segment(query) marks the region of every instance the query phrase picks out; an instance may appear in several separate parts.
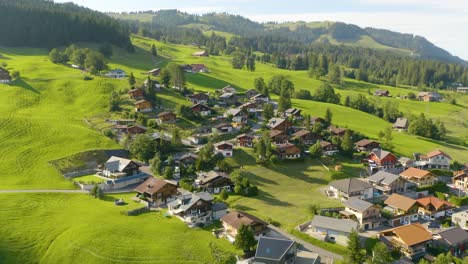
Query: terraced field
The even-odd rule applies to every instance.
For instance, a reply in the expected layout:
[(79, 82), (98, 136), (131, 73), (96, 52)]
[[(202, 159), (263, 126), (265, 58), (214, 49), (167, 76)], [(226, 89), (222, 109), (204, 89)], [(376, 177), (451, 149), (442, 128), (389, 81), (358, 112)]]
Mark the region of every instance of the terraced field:
[(235, 252), (227, 240), (217, 239), (208, 231), (197, 229), (190, 229), (178, 219), (164, 217), (165, 212), (152, 212), (137, 216), (129, 216), (121, 215), (119, 211), (128, 210), (126, 206), (117, 208), (112, 201), (101, 201), (82, 194), (0, 194), (2, 205), (0, 209), (0, 218), (4, 224), (0, 225), (0, 258), (2, 263), (184, 263), (204, 263), (211, 262), (212, 258), (209, 244), (214, 242), (220, 249), (230, 252)]

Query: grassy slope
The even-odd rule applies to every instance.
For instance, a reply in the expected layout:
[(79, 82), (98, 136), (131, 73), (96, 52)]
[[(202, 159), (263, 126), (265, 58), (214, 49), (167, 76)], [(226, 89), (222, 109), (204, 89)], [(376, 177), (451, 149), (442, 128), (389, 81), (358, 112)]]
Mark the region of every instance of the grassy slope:
[(205, 263), (213, 260), (208, 245), (212, 242), (225, 250), (232, 251), (232, 247), (225, 239), (216, 239), (210, 232), (198, 229), (190, 229), (178, 219), (164, 217), (164, 212), (152, 212), (137, 216), (127, 216), (119, 214), (121, 210), (127, 210), (137, 207), (131, 204), (121, 207), (114, 206), (113, 199), (123, 197), (128, 203), (130, 196), (125, 194), (108, 198), (109, 201), (102, 201), (80, 194), (0, 194), (2, 205), (0, 209), (0, 218), (9, 225), (0, 225), (0, 258), (2, 263), (161, 263)]
[[(290, 77), (295, 84), (296, 89), (305, 89), (313, 92), (323, 81), (308, 78), (306, 71), (293, 71), (278, 69), (266, 64), (257, 64), (256, 72), (248, 72), (244, 70), (235, 70), (231, 68), (230, 58), (226, 56), (194, 57), (190, 55), (198, 48), (189, 46), (177, 45), (168, 45), (161, 43), (155, 43), (160, 53), (179, 63), (204, 63), (212, 72), (205, 74), (187, 74), (187, 84), (197, 90), (213, 91), (229, 84), (244, 90), (252, 88), (253, 80), (258, 77), (262, 77), (268, 81), (273, 74), (282, 74)], [(341, 106), (301, 100), (293, 100), (293, 104), (302, 108), (307, 113), (323, 116), (328, 106), (334, 113), (334, 123), (359, 131), (373, 138), (377, 138), (378, 132), (391, 124), (381, 119), (369, 114)], [(468, 96), (464, 95), (456, 95), (460, 98), (458, 106), (447, 103), (433, 103), (417, 102), (393, 98), (380, 100), (390, 100), (400, 105), (400, 111), (417, 114), (424, 111), (429, 118), (440, 118), (444, 121), (451, 132), (450, 136), (465, 139), (467, 134), (466, 123), (460, 122), (468, 113), (468, 105), (465, 100)], [(396, 147), (395, 151), (400, 154), (409, 156), (414, 152), (424, 152), (439, 148), (446, 151), (456, 159), (463, 161), (468, 160), (468, 148), (456, 145), (444, 143), (405, 134), (395, 134), (393, 142)], [(411, 90), (367, 83), (346, 79), (346, 88), (337, 90), (343, 96), (354, 96), (358, 94), (367, 94), (369, 88), (372, 92), (377, 89), (388, 89), (394, 95), (407, 95)], [(147, 46), (154, 41), (140, 37), (134, 37), (135, 43)]]

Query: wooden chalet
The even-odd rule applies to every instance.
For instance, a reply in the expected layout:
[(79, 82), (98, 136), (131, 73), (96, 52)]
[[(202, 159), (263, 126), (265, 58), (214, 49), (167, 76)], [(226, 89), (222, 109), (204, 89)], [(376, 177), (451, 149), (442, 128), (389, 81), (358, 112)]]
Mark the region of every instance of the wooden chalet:
[(238, 145), (238, 146), (245, 147), (253, 147), (253, 144), (254, 136), (246, 134), (242, 134), (236, 137), (236, 138)]
[(177, 185), (176, 185), (165, 180), (159, 179), (153, 178), (155, 177), (150, 177), (144, 182), (138, 186), (137, 186), (135, 190), (141, 198), (145, 199), (152, 203), (152, 205), (157, 205), (166, 203), (174, 198), (178, 194)]
[(375, 149), (380, 149), (381, 146), (379, 142), (367, 139), (363, 139), (359, 141), (355, 143), (354, 143), (356, 150), (360, 152), (369, 152)]
[(288, 136), (285, 132), (278, 130), (271, 130), (269, 134), (269, 137), (272, 143), (276, 145), (283, 144), (288, 142)]
[(128, 94), (131, 99), (135, 99), (138, 100), (143, 99), (144, 95), (144, 93), (142, 89), (136, 88), (138, 89), (133, 89), (129, 91), (128, 90)]
[(299, 141), (301, 143), (305, 145), (312, 145), (316, 143), (317, 141), (321, 139), (321, 136), (315, 134), (310, 131), (306, 130), (303, 129), (298, 131), (292, 135), (292, 138)]
[(280, 159), (297, 159), (301, 158), (301, 154), (302, 152), (300, 148), (293, 144), (289, 143), (284, 143), (286, 144), (281, 144), (277, 146), (277, 150), (278, 156)]
[(223, 172), (211, 171), (207, 173), (201, 173), (196, 181), (197, 186), (203, 189), (203, 190), (212, 194), (218, 194), (224, 189), (229, 192), (233, 189), (234, 185), (228, 174)]
[(168, 111), (166, 111), (159, 114), (158, 113), (157, 120), (158, 118), (158, 123), (162, 124), (163, 123), (172, 123), (176, 122), (177, 117), (175, 113)]
[(151, 102), (150, 102), (146, 100), (140, 100), (134, 103), (135, 107), (135, 110), (138, 112), (148, 112), (152, 111), (152, 106)]
[(10, 75), (9, 71), (1, 67), (0, 68), (0, 83), (7, 83), (11, 82), (12, 79)]
[(277, 130), (285, 132), (287, 132), (292, 126), (291, 122), (285, 119), (281, 118), (271, 118), (268, 123), (268, 127), (272, 130)]
[(194, 105), (191, 108), (192, 111), (198, 113), (202, 116), (210, 116), (212, 112), (212, 109), (204, 104), (199, 103)]

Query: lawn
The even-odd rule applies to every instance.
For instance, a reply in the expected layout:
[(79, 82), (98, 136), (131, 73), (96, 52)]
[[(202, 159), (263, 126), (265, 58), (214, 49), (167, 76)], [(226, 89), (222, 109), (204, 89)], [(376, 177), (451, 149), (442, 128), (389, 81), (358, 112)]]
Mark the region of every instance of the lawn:
[(76, 182), (80, 182), (88, 184), (95, 183), (101, 183), (107, 180), (104, 180), (106, 179), (97, 176), (93, 174), (89, 175), (86, 175), (78, 177), (73, 178), (73, 181)]
[(308, 206), (314, 204), (324, 207), (330, 207), (341, 205), (337, 200), (327, 198), (321, 190), (328, 182), (332, 180), (331, 175), (325, 168), (316, 161), (307, 159), (304, 161), (290, 161), (281, 163), (277, 165), (266, 167), (255, 165), (255, 158), (251, 149), (242, 148), (235, 150), (233, 159), (230, 160), (231, 166), (237, 163), (244, 164), (243, 170), (248, 173), (250, 181), (259, 188), (259, 195), (254, 197), (249, 197), (231, 196), (228, 201), (230, 205), (237, 209), (249, 212), (265, 220), (270, 218), (281, 223), (282, 227), (286, 230), (306, 221), (310, 220), (311, 216), (308, 211)]
[(2, 205), (0, 211), (0, 217), (6, 224), (0, 225), (0, 258), (2, 263), (184, 263), (209, 263), (213, 261), (209, 244), (214, 243), (223, 250), (238, 253), (226, 239), (217, 239), (208, 231), (197, 229), (190, 229), (178, 219), (164, 217), (165, 211), (147, 213), (137, 216), (126, 216), (119, 213), (126, 208), (117, 206), (112, 201), (101, 201), (82, 194), (0, 194)]

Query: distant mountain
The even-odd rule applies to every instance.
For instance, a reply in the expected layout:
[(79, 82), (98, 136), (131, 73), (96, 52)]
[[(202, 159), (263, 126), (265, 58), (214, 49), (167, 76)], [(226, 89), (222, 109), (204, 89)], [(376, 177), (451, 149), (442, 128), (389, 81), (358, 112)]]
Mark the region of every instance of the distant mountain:
[(276, 23), (272, 22), (266, 23), (259, 23), (238, 15), (232, 15), (225, 13), (212, 13), (201, 15), (194, 15), (173, 10), (161, 10), (156, 12), (150, 11), (137, 13), (121, 14), (111, 14), (113, 17), (121, 19), (138, 19), (138, 15), (145, 16), (152, 15), (152, 23), (155, 27), (160, 26), (171, 27), (169, 26), (188, 27), (198, 29), (203, 32), (210, 31), (215, 31), (224, 32), (244, 37), (255, 37), (261, 35), (269, 35), (282, 37), (294, 41), (300, 42), (304, 44), (327, 43), (334, 45), (343, 45), (386, 50), (409, 56), (454, 63), (459, 63), (467, 65), (467, 62), (436, 46), (423, 37), (410, 34), (405, 34), (382, 29), (368, 28), (361, 28), (355, 25), (338, 22), (299, 22)]

